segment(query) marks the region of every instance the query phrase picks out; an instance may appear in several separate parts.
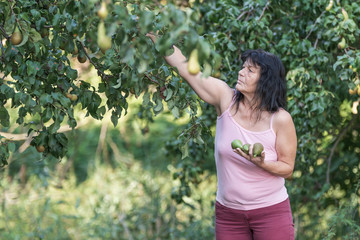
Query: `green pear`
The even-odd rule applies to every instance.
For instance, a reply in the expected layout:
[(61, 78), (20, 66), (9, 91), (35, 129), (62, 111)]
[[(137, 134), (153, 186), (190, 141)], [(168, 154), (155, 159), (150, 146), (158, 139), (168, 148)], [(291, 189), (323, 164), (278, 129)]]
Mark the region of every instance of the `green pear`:
[(73, 55), (77, 55), (79, 51), (75, 40), (74, 42), (74, 48), (72, 52)]
[(330, 1), (326, 8), (326, 11), (330, 11), (333, 6), (334, 3), (333, 0), (330, 0)]
[(14, 31), (12, 35), (11, 36), (10, 40), (13, 45), (18, 45), (22, 42), (23, 38), (23, 36), (21, 32), (18, 27), (19, 26), (16, 26)]
[(191, 52), (188, 63), (188, 70), (190, 74), (195, 75), (199, 73), (200, 71), (200, 67), (198, 59), (198, 51), (199, 50), (195, 49)]
[(98, 16), (103, 20), (107, 17), (108, 13), (107, 6), (106, 8), (106, 3), (103, 1), (101, 4), (100, 8), (97, 13)]
[(36, 150), (39, 152), (44, 152), (45, 150), (45, 146), (41, 145), (37, 146), (36, 145)]
[(338, 48), (340, 49), (344, 49), (346, 45), (346, 41), (344, 37), (342, 39), (338, 44)]
[(263, 145), (260, 143), (255, 143), (253, 147), (253, 156), (255, 157), (260, 156), (264, 149)]
[(106, 35), (106, 30), (105, 26), (104, 21), (101, 20), (98, 26), (97, 38), (97, 42), (99, 47), (104, 54), (105, 54), (106, 50), (108, 50), (112, 45), (111, 39), (110, 37)]
[(250, 144), (244, 144), (242, 148), (242, 151), (247, 154), (249, 154), (249, 150)]
[(348, 14), (344, 8), (341, 9), (344, 19), (344, 21), (348, 20), (349, 18)]
[(81, 63), (85, 63), (87, 59), (87, 57), (84, 52), (81, 51), (77, 56), (78, 61)]
[(240, 148), (241, 150), (242, 146), (242, 142), (240, 140), (236, 139), (231, 142), (231, 146), (233, 149)]

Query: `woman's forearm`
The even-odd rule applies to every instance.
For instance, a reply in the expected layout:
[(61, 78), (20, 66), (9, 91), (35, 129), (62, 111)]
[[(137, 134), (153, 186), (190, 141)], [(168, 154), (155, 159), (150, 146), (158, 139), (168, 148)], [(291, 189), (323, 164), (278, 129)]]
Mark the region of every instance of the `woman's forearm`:
[(254, 162), (254, 163), (266, 171), (276, 176), (287, 178), (291, 176), (293, 172), (293, 167), (288, 164), (285, 162), (279, 160), (277, 161), (272, 161)]

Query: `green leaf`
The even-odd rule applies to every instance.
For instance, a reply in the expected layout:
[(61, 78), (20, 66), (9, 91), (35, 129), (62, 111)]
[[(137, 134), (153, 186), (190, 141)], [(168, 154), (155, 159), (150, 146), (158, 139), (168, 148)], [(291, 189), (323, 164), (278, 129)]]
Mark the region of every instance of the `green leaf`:
[(32, 99), (30, 95), (27, 95), (26, 97), (25, 106), (28, 108), (32, 108), (36, 106), (36, 101), (35, 103), (34, 99)]
[(189, 150), (188, 141), (180, 147), (180, 152), (181, 150), (182, 155), (181, 159), (183, 159), (189, 156)]
[(143, 95), (143, 105), (148, 105), (150, 101), (150, 94), (151, 93), (147, 92)]
[(174, 106), (171, 110), (172, 113), (175, 118), (179, 118), (179, 114), (180, 116), (179, 111), (178, 107)]
[(121, 78), (120, 76), (117, 80), (117, 84), (111, 87), (117, 89), (121, 87)]
[(117, 126), (118, 121), (118, 117), (115, 111), (112, 111), (111, 120), (115, 128), (115, 126)]
[(171, 98), (173, 94), (173, 90), (171, 88), (167, 88), (164, 92), (164, 93), (165, 98), (166, 96), (165, 101), (171, 100), (169, 99)]
[(52, 111), (51, 107), (47, 107), (47, 109), (46, 107), (42, 114), (42, 122), (45, 123), (49, 121), (52, 117)]
[(228, 47), (230, 51), (236, 51), (237, 49), (237, 48), (230, 40), (227, 45), (227, 47)]
[(71, 100), (67, 98), (67, 97), (63, 95), (59, 95), (59, 100), (62, 106), (66, 107), (64, 108), (69, 108), (71, 105)]
[(53, 19), (52, 25), (57, 26), (61, 20), (62, 16), (60, 13), (59, 13), (55, 14), (55, 15)]
[(41, 33), (39, 33), (35, 30), (37, 29), (31, 28), (29, 34), (29, 36), (32, 41), (33, 42), (37, 42), (42, 40), (42, 38), (40, 34)]
[(207, 62), (205, 62), (204, 67), (203, 74), (202, 72), (202, 77), (206, 78), (210, 76), (212, 71), (212, 69), (211, 65)]
[(41, 95), (40, 98), (40, 105), (45, 106), (47, 104), (51, 104), (53, 103), (53, 99), (51, 95), (46, 93), (45, 93)]
[(204, 144), (205, 143), (201, 137), (200, 132), (196, 137), (195, 139), (194, 137), (194, 142), (198, 144)]
[(199, 44), (199, 48), (201, 55), (204, 59), (208, 59), (210, 56), (211, 51), (210, 44), (207, 42), (203, 40), (201, 40), (200, 42), (199, 40), (198, 46)]
[(14, 89), (10, 88), (8, 85), (4, 84), (2, 84), (0, 88), (0, 92), (3, 94), (5, 94), (6, 98), (12, 98), (15, 94), (15, 93)]
[(36, 74), (40, 69), (40, 63), (36, 62), (35, 62), (28, 60), (27, 62), (26, 60), (27, 74), (27, 75), (32, 76), (32, 75), (36, 75)]
[(5, 107), (0, 107), (0, 121), (1, 125), (3, 125), (5, 127), (9, 127), (10, 123), (10, 117), (8, 113), (8, 112)]
[(55, 136), (59, 143), (63, 146), (67, 146), (68, 140), (64, 133), (59, 133), (55, 135)]
[(154, 113), (157, 114), (163, 110), (163, 105), (161, 100), (159, 99), (157, 99), (156, 102), (156, 104), (153, 109)]
[(69, 67), (67, 67), (66, 70), (66, 74), (70, 79), (75, 80), (78, 76), (78, 72), (76, 70), (72, 69)]
[(14, 142), (9, 142), (8, 144), (8, 148), (10, 152), (14, 152), (16, 148), (16, 146)]

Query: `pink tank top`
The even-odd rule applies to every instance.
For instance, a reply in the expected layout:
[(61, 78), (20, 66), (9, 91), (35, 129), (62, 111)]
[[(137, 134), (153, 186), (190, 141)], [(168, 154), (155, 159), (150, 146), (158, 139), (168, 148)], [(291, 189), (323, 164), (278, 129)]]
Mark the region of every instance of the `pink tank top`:
[(277, 161), (277, 155), (275, 147), (276, 135), (272, 128), (272, 124), (274, 113), (271, 117), (270, 125), (268, 130), (257, 132), (250, 131), (239, 125), (231, 115), (230, 110), (234, 100), (225, 112), (218, 116), (217, 121), (215, 139), (215, 157), (217, 173), (217, 189), (216, 200), (223, 205), (233, 209), (248, 210), (270, 206), (282, 202), (288, 198), (288, 194), (285, 185), (285, 179), (281, 177), (275, 176), (258, 167), (254, 164), (234, 152), (231, 146), (231, 142), (235, 139), (240, 139), (243, 144), (248, 143), (252, 144), (259, 142), (263, 144), (265, 153), (265, 161)]

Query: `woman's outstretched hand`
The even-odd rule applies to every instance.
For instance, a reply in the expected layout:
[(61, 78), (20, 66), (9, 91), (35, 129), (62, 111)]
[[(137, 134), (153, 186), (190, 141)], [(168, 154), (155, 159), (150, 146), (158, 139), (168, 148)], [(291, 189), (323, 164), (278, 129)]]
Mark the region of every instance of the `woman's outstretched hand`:
[(157, 36), (157, 35), (152, 32), (150, 32), (145, 35), (145, 36), (149, 37), (152, 41), (154, 44), (156, 42)]

